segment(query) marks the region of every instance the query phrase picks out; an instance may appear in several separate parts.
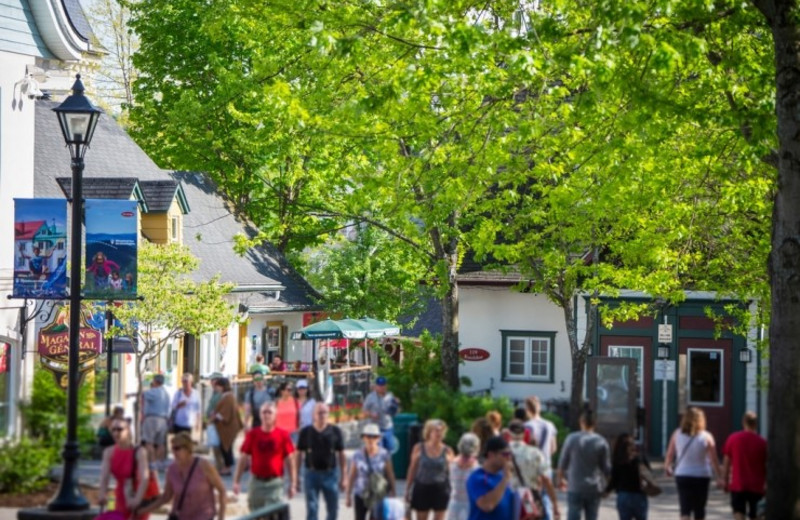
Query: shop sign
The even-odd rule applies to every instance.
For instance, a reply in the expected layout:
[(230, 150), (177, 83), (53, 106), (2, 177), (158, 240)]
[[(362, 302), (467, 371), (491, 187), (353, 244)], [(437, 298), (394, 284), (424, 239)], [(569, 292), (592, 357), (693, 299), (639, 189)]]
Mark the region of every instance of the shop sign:
[(490, 356), (490, 352), (484, 349), (475, 347), (470, 347), (459, 350), (459, 357), (466, 361), (482, 361), (488, 359)]

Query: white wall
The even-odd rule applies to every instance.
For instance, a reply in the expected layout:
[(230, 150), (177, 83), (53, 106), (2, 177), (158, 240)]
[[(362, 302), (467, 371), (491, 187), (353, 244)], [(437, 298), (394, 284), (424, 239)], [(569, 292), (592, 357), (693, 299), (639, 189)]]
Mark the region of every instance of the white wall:
[[(569, 399), (571, 379), (571, 359), (563, 312), (542, 295), (520, 293), (508, 288), (494, 287), (462, 287), (460, 291), (459, 319), (460, 323), (460, 348), (478, 347), (490, 351), (490, 357), (483, 361), (466, 361), (461, 365), (460, 374), (472, 379), (472, 387), (463, 390), (477, 390), (492, 387), (492, 394), (521, 400), (531, 395), (538, 395), (542, 401), (550, 399)], [(501, 330), (555, 332), (554, 383), (502, 382), (502, 371)], [(578, 336), (582, 339), (582, 329)]]

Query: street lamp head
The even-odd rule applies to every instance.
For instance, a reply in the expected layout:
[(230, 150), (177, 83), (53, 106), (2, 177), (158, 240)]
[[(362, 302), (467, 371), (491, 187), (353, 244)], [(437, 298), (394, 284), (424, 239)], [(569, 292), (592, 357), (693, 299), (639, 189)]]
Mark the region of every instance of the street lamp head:
[(65, 141), (70, 150), (72, 159), (82, 158), (90, 144), (98, 121), (102, 111), (93, 105), (84, 94), (85, 89), (78, 73), (72, 88), (73, 93), (69, 96), (57, 107), (53, 109), (57, 115)]

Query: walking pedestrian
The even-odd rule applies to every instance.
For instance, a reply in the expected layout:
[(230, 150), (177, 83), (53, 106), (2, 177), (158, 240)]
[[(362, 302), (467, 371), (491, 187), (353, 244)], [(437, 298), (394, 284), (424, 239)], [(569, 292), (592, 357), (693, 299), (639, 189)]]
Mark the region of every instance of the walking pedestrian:
[(399, 402), (391, 392), (387, 389), (388, 382), (385, 377), (381, 376), (376, 378), (373, 391), (366, 396), (363, 406), (363, 409), (367, 414), (370, 420), (379, 426), (382, 436), (381, 444), (384, 448), (392, 454), (396, 449), (393, 424), (393, 418), (397, 413), (399, 409)]
[(250, 466), (251, 478), (248, 488), (248, 505), (251, 512), (267, 505), (279, 502), (284, 485), (284, 462), (288, 461), (290, 477), (287, 497), (292, 498), (297, 490), (297, 473), (293, 445), (288, 432), (276, 426), (276, 406), (274, 402), (263, 403), (260, 411), (262, 423), (259, 428), (253, 428), (246, 433), (234, 476), (233, 493), (239, 495), (241, 478), (246, 467)]
[(287, 381), (283, 381), (278, 385), (276, 394), (276, 425), (280, 428), (287, 431), (291, 436), (294, 443), (297, 439), (297, 434), (299, 423), (299, 402), (293, 394), (293, 386), (291, 382)]
[[(346, 506), (355, 508), (355, 520), (366, 520), (368, 513), (371, 520), (379, 520), (381, 516), (380, 507), (385, 496), (395, 496), (395, 477), (390, 453), (379, 444), (382, 434), (379, 427), (375, 424), (370, 423), (365, 426), (362, 432), (363, 448), (355, 452), (352, 458), (346, 491)], [(378, 474), (379, 478), (372, 478), (372, 474)], [(384, 490), (376, 489), (385, 486)]]
[(143, 512), (151, 512), (172, 501), (170, 520), (225, 520), (226, 492), (225, 486), (214, 466), (207, 459), (193, 455), (194, 443), (189, 433), (183, 432), (172, 437), (171, 446), (175, 462), (167, 469), (164, 491), (153, 503), (142, 509)]
[(142, 414), (144, 418), (142, 424), (142, 442), (146, 447), (149, 459), (155, 468), (164, 469), (166, 460), (166, 446), (168, 430), (168, 420), (170, 412), (170, 395), (164, 387), (165, 377), (161, 374), (155, 374), (150, 388), (142, 394)]
[(309, 384), (307, 379), (302, 379), (297, 382), (295, 396), (299, 410), (299, 428), (301, 429), (312, 424), (315, 410), (316, 400), (309, 395)]
[(601, 497), (605, 486), (605, 478), (611, 473), (608, 442), (594, 431), (596, 420), (593, 411), (587, 407), (581, 414), (579, 419), (580, 431), (569, 434), (565, 440), (559, 460), (557, 479), (563, 489), (567, 489), (568, 520), (580, 520), (582, 512), (585, 516), (585, 520), (597, 520)]
[(410, 465), (407, 476), (406, 501), (410, 503), (411, 509), (416, 512), (416, 520), (426, 520), (432, 510), (434, 520), (444, 520), (450, 496), (449, 466), (454, 457), (453, 450), (443, 442), (448, 426), (440, 419), (429, 419), (424, 423), (422, 435), (423, 440), (415, 445), (412, 450)]
[(726, 441), (723, 450), (723, 480), (726, 492), (730, 492), (730, 498), (733, 514), (735, 520), (744, 520), (745, 516), (752, 519), (757, 517), (757, 504), (764, 496), (766, 489), (767, 441), (757, 433), (758, 418), (754, 412), (749, 411), (744, 414), (742, 421), (743, 430), (730, 435)]
[[(551, 480), (554, 478), (552, 464), (552, 460), (558, 448), (557, 430), (553, 422), (541, 416), (541, 404), (538, 396), (529, 396), (525, 402), (525, 407), (528, 415), (528, 419), (525, 424), (529, 437), (527, 442), (533, 442), (546, 455), (546, 471), (548, 476)], [(550, 498), (550, 496), (546, 494), (543, 498), (547, 518), (553, 518), (554, 514), (554, 504)]]
[(510, 486), (513, 467), (511, 460), (512, 452), (507, 442), (500, 436), (493, 436), (486, 441), (484, 460), (481, 466), (472, 472), (467, 480), (466, 487), (470, 505), (470, 513), (469, 520), (508, 520), (513, 518), (514, 504), (514, 494)]
[(252, 378), (253, 386), (245, 393), (244, 404), (245, 428), (247, 430), (260, 427), (261, 423), (260, 410), (263, 404), (271, 400), (269, 389), (266, 387), (264, 374), (259, 369), (253, 373)]
[(222, 390), (219, 386), (215, 385), (217, 379), (224, 377), (220, 372), (214, 372), (209, 377), (209, 381), (212, 389), (212, 393), (208, 400), (205, 412), (205, 418), (204, 423), (206, 427), (206, 442), (211, 450), (215, 462), (215, 466), (218, 472), (223, 471), (225, 467), (225, 464), (220, 447), (219, 436), (213, 421), (215, 408), (222, 396)]
[(171, 405), (172, 427), (172, 433), (177, 433), (184, 431), (191, 433), (197, 426), (199, 422), (200, 406), (199, 392), (194, 390), (192, 386), (193, 382), (193, 375), (187, 372), (182, 375), (181, 382), (181, 389), (174, 394)]
[(106, 448), (103, 453), (98, 494), (98, 505), (102, 507), (106, 504), (110, 477), (113, 475), (116, 481), (114, 511), (122, 513), (126, 519), (139, 520), (145, 520), (150, 517), (146, 514), (134, 515), (135, 511), (142, 501), (147, 485), (136, 485), (134, 490), (133, 482), (140, 483), (147, 483), (150, 475), (146, 449), (136, 449), (133, 443), (128, 421), (124, 419), (114, 419), (111, 425), (111, 433), (115, 440), (115, 444)]
[[(692, 517), (696, 520), (705, 519), (705, 511), (711, 478), (716, 476), (718, 485), (723, 487), (721, 470), (718, 459), (713, 435), (706, 430), (706, 421), (704, 412), (698, 407), (688, 407), (682, 418), (680, 426), (671, 436), (665, 458), (665, 470), (668, 477), (674, 475), (678, 492), (680, 505), (680, 519), (688, 520)], [(672, 463), (676, 461), (673, 469)]]
[(482, 464), (484, 459), (485, 454), (486, 444), (493, 435), (493, 430), (491, 425), (486, 417), (479, 417), (473, 421), (470, 431), (476, 435), (480, 442), (480, 446), (478, 456), (479, 463)]
[(606, 494), (616, 490), (616, 506), (618, 514), (620, 520), (647, 520), (648, 506), (648, 499), (642, 488), (642, 473), (641, 466), (644, 465), (649, 470), (649, 464), (646, 459), (640, 457), (633, 437), (627, 433), (622, 433), (616, 439), (613, 451), (611, 477), (606, 487)]
[(233, 444), (243, 426), (236, 398), (232, 391), (230, 382), (228, 378), (223, 377), (215, 380), (214, 385), (221, 396), (215, 407), (212, 418), (213, 423), (219, 438), (219, 447), (222, 457), (224, 467), (220, 473), (225, 476), (230, 475), (234, 465)]
[(345, 481), (346, 458), (344, 452), (344, 437), (340, 427), (328, 423), (329, 407), (324, 403), (317, 403), (314, 407), (312, 424), (304, 427), (300, 430), (297, 448), (298, 458), (298, 467), (305, 467), (304, 487), (307, 511), (307, 520), (317, 520), (319, 495), (321, 491), (326, 504), (327, 520), (336, 520), (338, 513), (338, 500), (340, 491), (344, 491)]
[[(545, 494), (550, 497), (551, 502), (554, 506), (553, 518), (560, 517), (555, 490), (551, 480), (547, 474), (546, 457), (538, 447), (529, 444), (524, 441), (526, 430), (524, 422), (517, 420), (513, 420), (509, 423), (508, 430), (511, 440), (509, 444), (512, 454), (512, 461), (514, 468), (512, 475), (512, 485), (517, 486), (524, 486), (530, 489), (536, 500), (543, 505), (543, 498)], [(520, 483), (520, 476), (523, 480)]]
[(470, 511), (469, 500), (466, 489), (466, 483), (469, 476), (479, 466), (477, 455), (480, 448), (480, 441), (474, 433), (468, 432), (462, 435), (457, 446), (459, 454), (450, 464), (450, 471), (451, 493), (447, 520), (468, 520)]

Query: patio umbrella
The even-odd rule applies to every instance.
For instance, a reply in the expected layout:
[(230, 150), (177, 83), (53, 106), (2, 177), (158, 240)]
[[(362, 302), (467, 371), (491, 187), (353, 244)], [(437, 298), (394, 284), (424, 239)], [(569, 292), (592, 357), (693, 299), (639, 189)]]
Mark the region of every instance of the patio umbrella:
[(354, 320), (335, 320), (327, 319), (304, 327), (299, 332), (292, 335), (293, 339), (364, 339), (367, 335), (366, 329)]
[(367, 332), (367, 336), (371, 338), (389, 336), (396, 336), (400, 334), (400, 327), (396, 325), (386, 322), (367, 317), (364, 317), (353, 321), (357, 321)]

